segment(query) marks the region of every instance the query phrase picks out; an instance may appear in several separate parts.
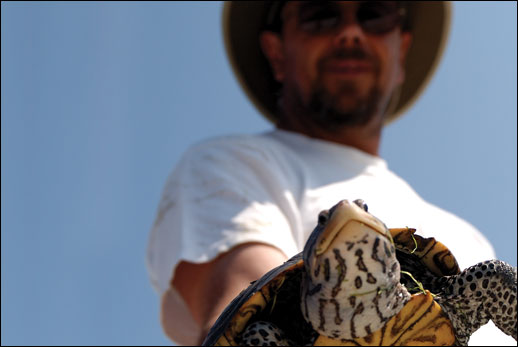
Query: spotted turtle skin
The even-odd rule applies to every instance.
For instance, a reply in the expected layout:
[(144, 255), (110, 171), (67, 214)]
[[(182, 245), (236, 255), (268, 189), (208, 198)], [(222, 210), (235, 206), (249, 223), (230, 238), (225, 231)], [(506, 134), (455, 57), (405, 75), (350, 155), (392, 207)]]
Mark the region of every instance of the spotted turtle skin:
[(389, 229), (380, 221), (369, 213), (366, 204), (361, 200), (349, 201), (343, 200), (331, 208), (320, 213), (316, 227), (306, 243), (304, 250), (252, 283), (227, 306), (207, 335), (203, 345), (440, 345), (466, 345), (472, 333), (490, 320), (505, 333), (517, 339), (517, 269), (500, 260), (490, 260), (476, 264), (461, 272), (456, 260), (446, 246), (432, 238), (423, 238), (410, 228)]

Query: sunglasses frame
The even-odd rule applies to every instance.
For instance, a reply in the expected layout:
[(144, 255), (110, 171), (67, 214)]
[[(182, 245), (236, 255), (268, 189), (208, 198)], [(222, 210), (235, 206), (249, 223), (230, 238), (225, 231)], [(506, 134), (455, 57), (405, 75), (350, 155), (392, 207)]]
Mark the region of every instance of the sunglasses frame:
[[(396, 1), (396, 11), (380, 19), (383, 20), (390, 16), (390, 21), (393, 22), (382, 29), (368, 28), (370, 27), (357, 18), (358, 25), (368, 34), (381, 35), (389, 32), (400, 26), (405, 30), (406, 26), (405, 24), (407, 12), (401, 1)], [(272, 3), (265, 19), (265, 25), (264, 30), (272, 31), (278, 33), (282, 32), (283, 20), (281, 15), (284, 5), (289, 1), (272, 1)], [(375, 1), (366, 1), (361, 3), (377, 2)], [(359, 7), (357, 10), (356, 17), (358, 17)], [(329, 3), (333, 1), (325, 1)]]

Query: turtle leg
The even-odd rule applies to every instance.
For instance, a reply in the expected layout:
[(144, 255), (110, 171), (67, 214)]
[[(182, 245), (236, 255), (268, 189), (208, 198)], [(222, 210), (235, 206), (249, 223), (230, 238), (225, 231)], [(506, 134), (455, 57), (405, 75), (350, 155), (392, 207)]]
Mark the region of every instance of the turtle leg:
[(253, 346), (291, 346), (295, 345), (292, 341), (286, 338), (284, 332), (279, 328), (275, 325), (269, 322), (265, 321), (256, 321), (248, 326), (243, 332), (241, 340), (240, 345)]
[(473, 265), (457, 275), (438, 278), (432, 286), (431, 291), (435, 293), (441, 293), (436, 296), (437, 302), (443, 307), (453, 324), (459, 343), (466, 345), (472, 333), (491, 319), (497, 327), (506, 334), (512, 336), (516, 341), (517, 337), (517, 269), (503, 261), (495, 260), (490, 260)]

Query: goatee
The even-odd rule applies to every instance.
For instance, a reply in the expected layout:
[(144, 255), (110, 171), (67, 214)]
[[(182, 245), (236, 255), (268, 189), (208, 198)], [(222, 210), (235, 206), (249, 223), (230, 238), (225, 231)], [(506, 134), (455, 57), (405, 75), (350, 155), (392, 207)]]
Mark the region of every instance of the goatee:
[[(297, 88), (291, 90), (291, 98), (296, 110), (305, 114), (310, 121), (321, 128), (332, 131), (345, 127), (353, 127), (366, 125), (384, 109), (385, 100), (381, 91), (377, 86), (379, 79), (379, 60), (374, 56), (369, 54), (359, 47), (349, 48), (340, 47), (318, 62), (318, 79), (314, 81), (309, 98), (304, 99)], [(374, 81), (373, 86), (363, 95), (359, 95), (359, 85), (354, 81), (342, 80), (332, 92), (324, 81), (325, 70), (328, 65), (340, 60), (354, 60), (367, 62), (373, 67)]]
[(345, 127), (350, 127), (366, 125), (379, 113), (379, 107), (381, 103), (382, 95), (378, 88), (372, 88), (367, 96), (362, 99), (358, 99), (356, 105), (352, 108), (345, 110), (340, 106), (340, 97), (352, 97), (355, 88), (353, 85), (343, 84), (336, 95), (330, 95), (325, 89), (321, 88), (314, 91), (305, 107), (305, 111), (314, 123), (323, 128), (329, 130)]

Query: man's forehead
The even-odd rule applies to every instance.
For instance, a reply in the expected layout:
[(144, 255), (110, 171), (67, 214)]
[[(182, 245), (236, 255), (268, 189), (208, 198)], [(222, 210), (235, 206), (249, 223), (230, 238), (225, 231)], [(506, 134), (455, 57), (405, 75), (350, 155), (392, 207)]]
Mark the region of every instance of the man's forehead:
[(397, 5), (398, 1), (286, 1), (284, 7), (283, 5), (282, 11), (295, 11), (299, 9), (311, 8), (316, 7), (323, 7), (330, 6), (343, 9), (349, 9), (353, 10), (358, 8), (359, 4), (368, 2), (373, 3), (381, 2), (387, 5)]
[(295, 9), (312, 7), (333, 6), (355, 7), (361, 1), (287, 1), (284, 6), (283, 10), (288, 9)]

